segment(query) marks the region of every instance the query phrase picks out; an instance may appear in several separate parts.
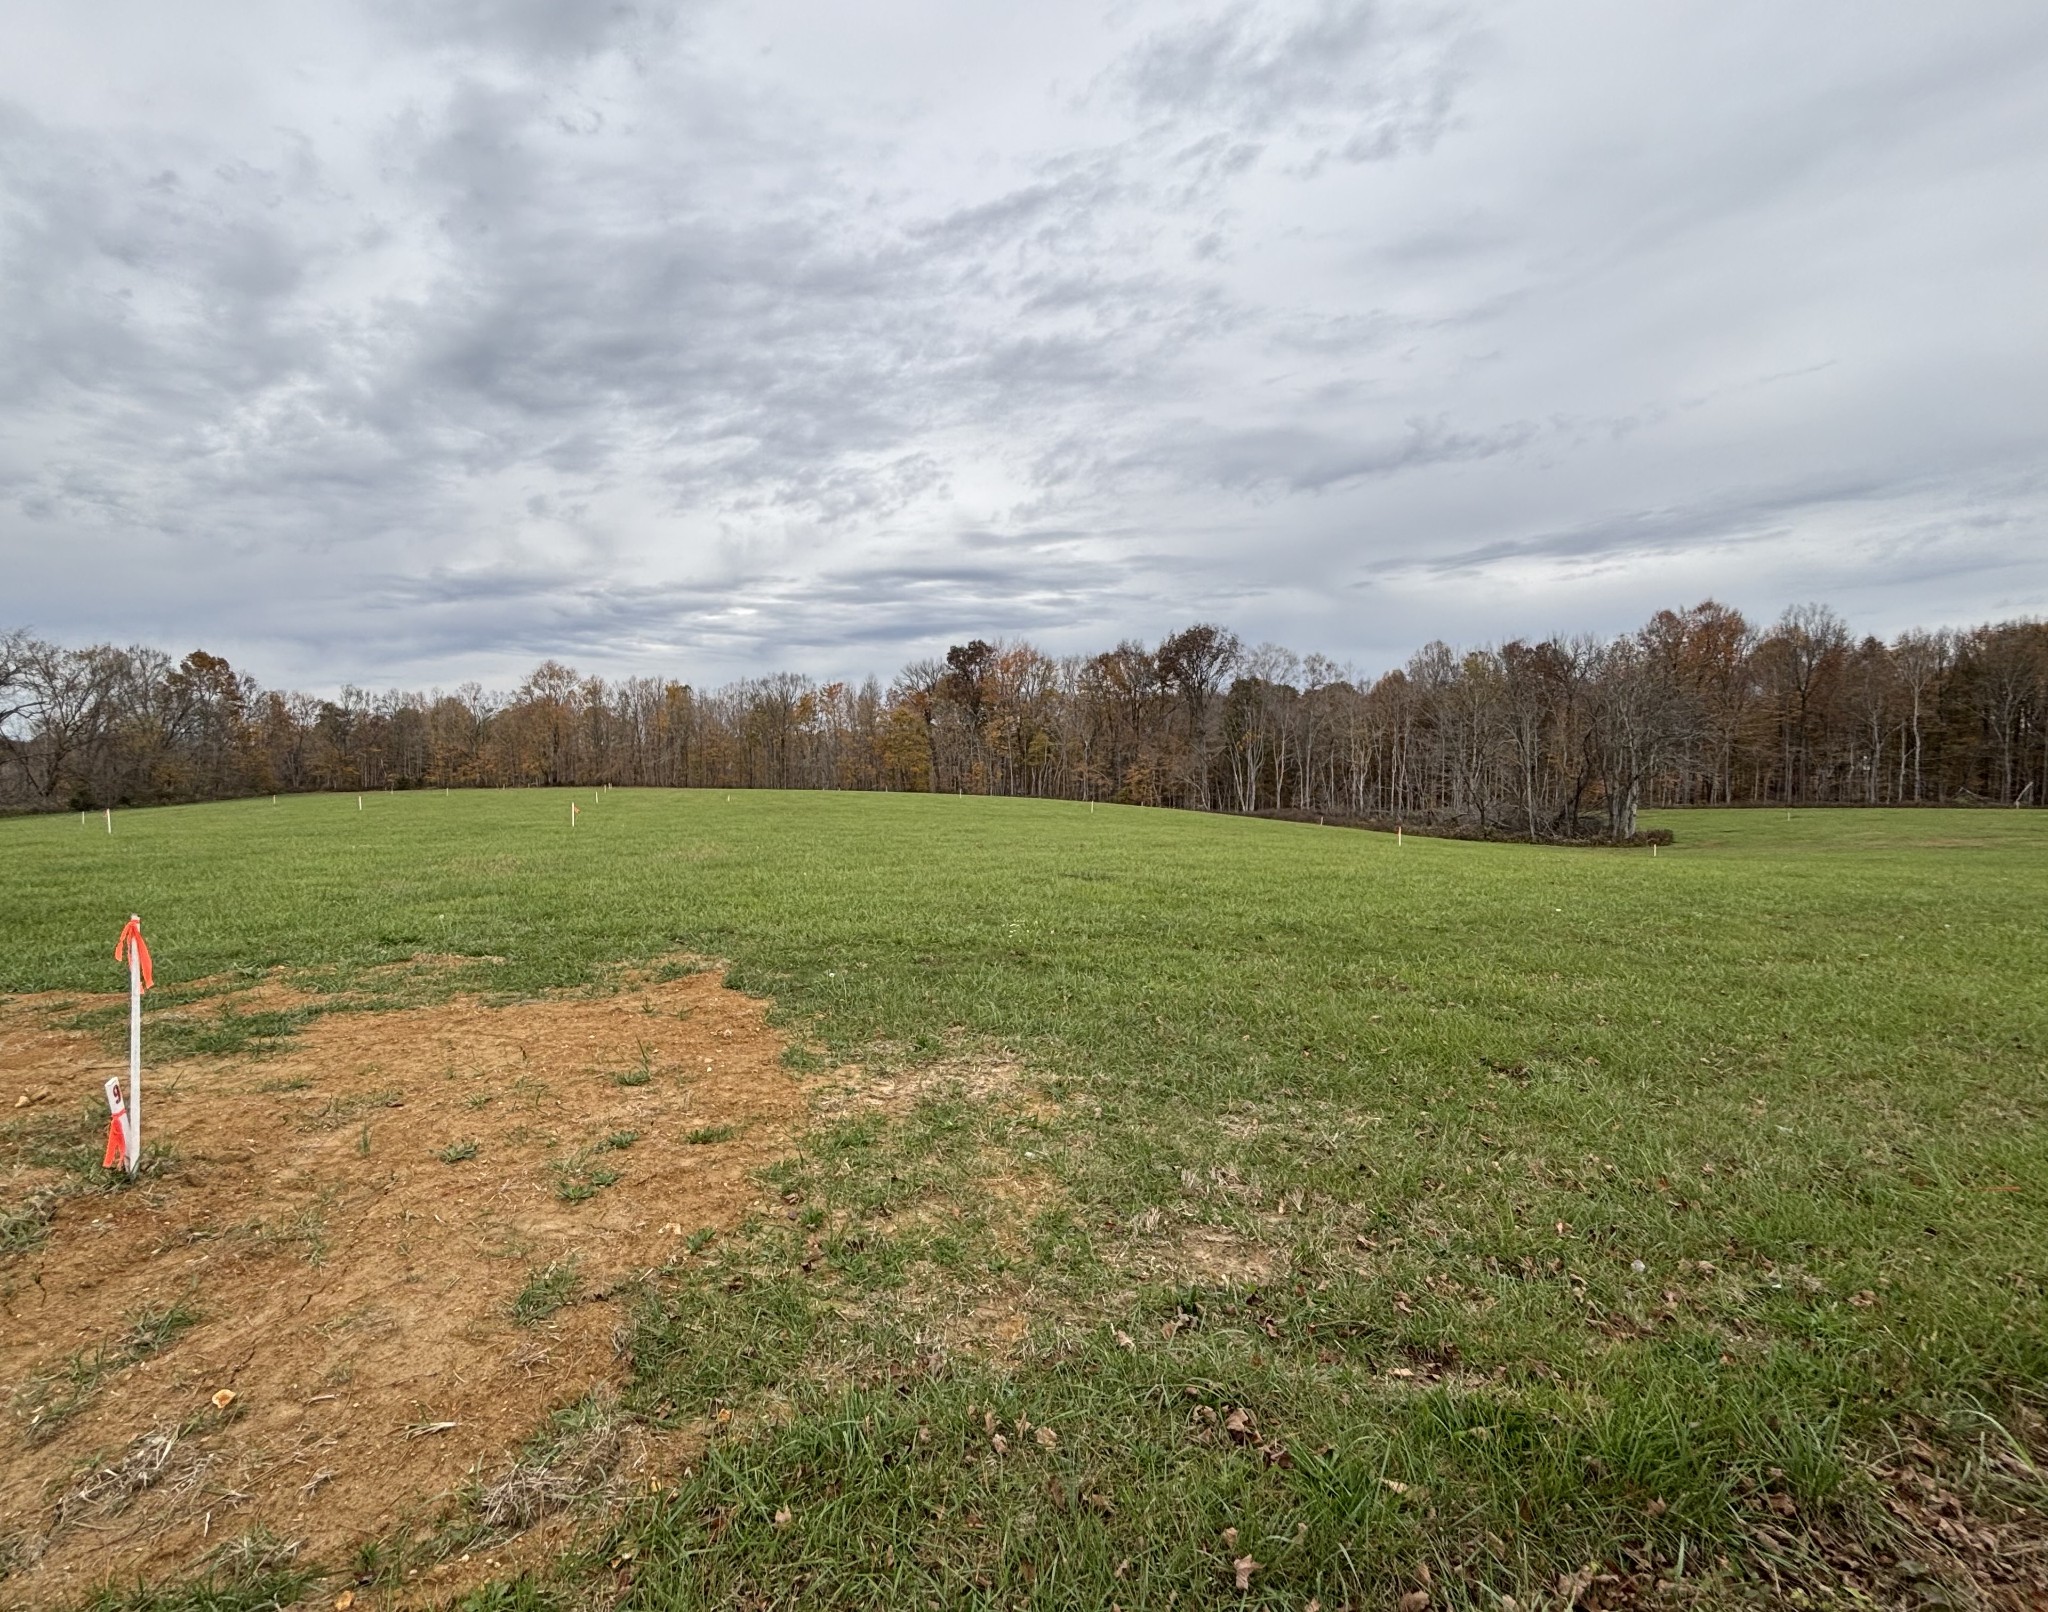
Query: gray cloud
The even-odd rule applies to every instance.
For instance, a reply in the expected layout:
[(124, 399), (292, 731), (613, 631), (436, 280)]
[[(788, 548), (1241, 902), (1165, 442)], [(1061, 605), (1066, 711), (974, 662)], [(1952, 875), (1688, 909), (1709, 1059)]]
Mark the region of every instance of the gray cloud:
[(1711, 590), (1761, 612), (1825, 591), (1882, 630), (1924, 615), (2048, 610), (2040, 441), (2048, 319), (2035, 292), (2048, 114), (2030, 90), (2048, 56), (2037, 8), (1991, 4), (1956, 19), (1885, 5), (1854, 30), (1756, 3), (1530, 17), (1391, 3), (1143, 4), (1109, 18), (1063, 0), (998, 39), (926, 0), (866, 11), (463, 0), (417, 8), (369, 0), (299, 17), (217, 0), (174, 17), (131, 0), (91, 24), (54, 0), (25, 0), (33, 45), (0, 67), (0, 624), (220, 649), (275, 681), (500, 676), (545, 653), (702, 679), (796, 663), (827, 675), (881, 671), (968, 633), (1029, 633), (1062, 650), (1210, 618), (1366, 663), (1402, 659), (1420, 637), (1608, 627)]

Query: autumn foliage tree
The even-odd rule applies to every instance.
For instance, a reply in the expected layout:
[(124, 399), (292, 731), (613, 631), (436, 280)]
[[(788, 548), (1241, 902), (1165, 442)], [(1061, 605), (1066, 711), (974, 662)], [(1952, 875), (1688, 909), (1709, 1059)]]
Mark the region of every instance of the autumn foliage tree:
[(591, 784), (961, 791), (1377, 821), (1531, 839), (1629, 838), (1644, 807), (1663, 804), (1975, 802), (2037, 806), (2048, 793), (2048, 625), (2024, 621), (1860, 640), (1824, 606), (1798, 606), (1763, 628), (1711, 599), (1611, 639), (1557, 637), (1463, 650), (1435, 642), (1375, 679), (1201, 622), (1148, 645), (1131, 638), (1092, 655), (1052, 656), (1026, 642), (973, 637), (904, 668), (887, 688), (778, 673), (706, 689), (666, 677), (602, 680), (550, 659), (509, 691), (342, 691), (328, 699), (263, 688), (219, 656), (197, 650), (177, 661), (150, 647), (60, 647), (20, 630), (0, 637), (0, 807), (22, 811), (209, 799), (271, 791)]

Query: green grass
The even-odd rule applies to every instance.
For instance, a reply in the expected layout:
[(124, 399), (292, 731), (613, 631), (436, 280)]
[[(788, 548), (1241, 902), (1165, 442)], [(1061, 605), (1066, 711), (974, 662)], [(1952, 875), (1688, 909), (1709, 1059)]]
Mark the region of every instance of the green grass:
[(521, 1326), (534, 1326), (577, 1299), (580, 1282), (576, 1260), (572, 1258), (533, 1270), (512, 1305), (513, 1319)]
[[(2044, 1453), (2048, 1244), (2047, 817), (2013, 811), (1656, 813), (1678, 842), (1659, 854), (1470, 844), (1132, 809), (934, 797), (614, 791), (570, 836), (555, 793), (502, 791), (129, 812), (111, 840), (53, 818), (1, 822), (0, 990), (118, 989), (108, 949), (126, 911), (141, 910), (165, 982), (281, 966), (344, 991), (418, 952), (477, 959), (441, 983), (516, 997), (678, 954), (730, 959), (732, 984), (769, 995), (799, 1044), (889, 1075), (1022, 1061), (1014, 1091), (935, 1081), (906, 1113), (821, 1125), (769, 1180), (785, 1211), (677, 1267), (638, 1318), (627, 1399), (638, 1416), (717, 1432), (683, 1484), (612, 1519), (639, 1604), (961, 1605), (1390, 1604), (1430, 1572), (1435, 1606), (1527, 1605), (1587, 1563), (1705, 1585), (1705, 1605), (1774, 1604), (1774, 1585), (1951, 1573), (1884, 1505), (1903, 1447), (1929, 1450), (1934, 1481), (1979, 1523), (2042, 1533)], [(596, 1151), (563, 1162), (561, 1188), (598, 1191)], [(1260, 1563), (1240, 1596), (1231, 1562)]]
[(305, 1569), (291, 1568), (245, 1577), (218, 1575), (178, 1585), (137, 1585), (130, 1589), (105, 1588), (94, 1593), (84, 1604), (88, 1612), (271, 1612), (300, 1603), (315, 1575)]
[(47, 1190), (30, 1195), (15, 1207), (0, 1210), (0, 1260), (33, 1250), (45, 1240), (56, 1210), (56, 1194)]
[(127, 1318), (122, 1332), (69, 1355), (58, 1372), (29, 1378), (14, 1393), (14, 1408), (29, 1442), (37, 1445), (53, 1437), (66, 1420), (89, 1404), (107, 1378), (169, 1348), (182, 1334), (203, 1319), (198, 1311), (181, 1301), (157, 1310), (136, 1311)]

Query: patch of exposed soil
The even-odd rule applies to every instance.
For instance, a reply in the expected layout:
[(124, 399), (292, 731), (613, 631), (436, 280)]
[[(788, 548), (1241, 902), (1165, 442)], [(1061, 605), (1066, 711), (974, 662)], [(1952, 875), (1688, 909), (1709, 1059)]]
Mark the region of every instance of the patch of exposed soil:
[(850, 1065), (837, 1072), (841, 1083), (818, 1092), (815, 1103), (822, 1119), (845, 1119), (871, 1112), (900, 1117), (927, 1099), (966, 1099), (981, 1102), (1003, 1102), (1024, 1113), (1048, 1113), (1052, 1106), (1031, 1087), (1023, 1061), (998, 1049), (959, 1050), (939, 1059), (918, 1061), (902, 1049), (883, 1045), (873, 1050), (870, 1065)]
[[(548, 1414), (625, 1375), (613, 1339), (631, 1283), (685, 1252), (693, 1233), (731, 1229), (761, 1200), (753, 1173), (786, 1152), (807, 1111), (762, 1005), (705, 974), (629, 984), (613, 996), (553, 998), (494, 1008), (472, 997), (399, 1011), (322, 1013), (276, 1056), (196, 1058), (145, 1071), (146, 1141), (172, 1149), (167, 1168), (122, 1191), (76, 1190), (82, 1103), (121, 1068), (94, 1035), (56, 1022), (119, 998), (0, 1001), (0, 1214), (36, 1201), (51, 1218), (0, 1260), (0, 1605), (74, 1603), (99, 1581), (163, 1580), (199, 1569), (222, 1542), (263, 1530), (332, 1566), (346, 1563), (351, 1546), (420, 1521), (471, 1479), (494, 1479)], [(148, 1345), (149, 1325), (181, 1308), (195, 1319)], [(552, 1266), (558, 1278), (552, 1299), (529, 1286)], [(261, 1006), (286, 1006), (292, 993), (272, 982)]]

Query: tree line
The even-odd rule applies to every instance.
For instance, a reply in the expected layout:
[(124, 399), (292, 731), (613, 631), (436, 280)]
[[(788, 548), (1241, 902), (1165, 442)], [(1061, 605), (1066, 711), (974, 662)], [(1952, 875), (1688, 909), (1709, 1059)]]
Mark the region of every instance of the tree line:
[(106, 645), (68, 649), (17, 630), (0, 639), (0, 808), (33, 811), (196, 801), (274, 792), (550, 785), (824, 788), (1024, 795), (1381, 822), (1496, 837), (1629, 840), (1646, 804), (2039, 803), (2048, 791), (2048, 624), (2027, 621), (1859, 639), (1826, 607), (1794, 607), (1766, 628), (1711, 600), (1615, 638), (1559, 637), (1460, 651), (1433, 641), (1402, 667), (1373, 678), (1206, 624), (1090, 655), (1049, 656), (1028, 643), (973, 640), (905, 667), (886, 688), (779, 673), (707, 689), (655, 676), (604, 680), (547, 660), (512, 690), (342, 691), (334, 699), (267, 689), (217, 655)]

